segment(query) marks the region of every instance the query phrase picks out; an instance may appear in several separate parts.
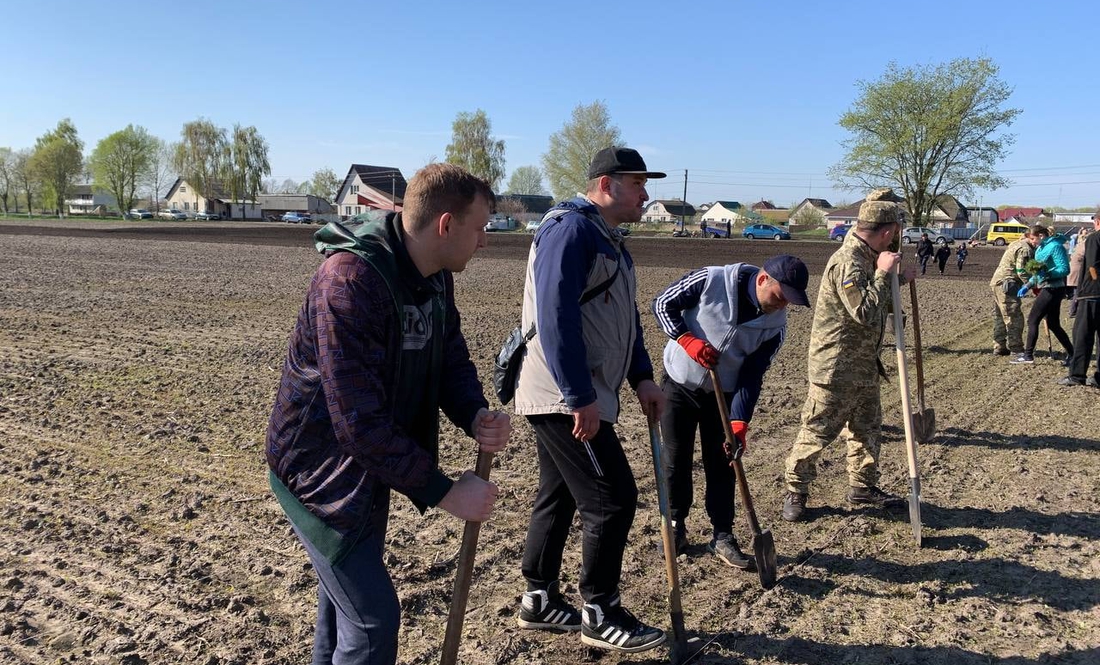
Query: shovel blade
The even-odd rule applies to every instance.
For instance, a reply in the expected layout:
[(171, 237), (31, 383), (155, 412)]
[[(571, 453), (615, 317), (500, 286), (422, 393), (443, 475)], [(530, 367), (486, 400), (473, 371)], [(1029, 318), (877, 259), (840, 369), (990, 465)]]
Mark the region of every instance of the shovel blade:
[(933, 408), (926, 408), (912, 414), (912, 419), (914, 438), (920, 443), (925, 444), (931, 442), (936, 433), (935, 412)]
[(767, 529), (753, 536), (753, 547), (756, 565), (763, 589), (770, 589), (775, 586), (777, 579), (777, 561), (773, 535)]
[(917, 547), (920, 548), (922, 543), (920, 504), (920, 480), (918, 476), (911, 478), (911, 490), (909, 498), (909, 508), (910, 520), (914, 535)]

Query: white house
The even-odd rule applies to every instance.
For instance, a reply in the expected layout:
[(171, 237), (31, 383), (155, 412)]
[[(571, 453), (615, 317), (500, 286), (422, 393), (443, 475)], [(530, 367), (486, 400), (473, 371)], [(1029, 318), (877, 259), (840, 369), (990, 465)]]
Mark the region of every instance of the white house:
[(166, 195), (167, 206), (172, 209), (178, 209), (191, 216), (200, 212), (217, 214), (224, 219), (262, 219), (262, 211), (258, 202), (251, 200), (233, 200), (225, 191), (220, 182), (212, 181), (207, 185), (208, 192), (200, 192), (183, 178), (177, 178)]
[(352, 164), (334, 202), (338, 214), (345, 218), (374, 209), (401, 211), (403, 200), (407, 184), (399, 169), (392, 167)]
[(80, 184), (70, 187), (70, 198), (66, 199), (65, 204), (68, 214), (82, 214), (105, 215), (109, 212), (118, 212), (118, 205), (114, 196), (104, 190), (94, 188), (92, 184)]
[(828, 213), (832, 211), (832, 207), (827, 200), (819, 198), (805, 198), (798, 205), (791, 209), (788, 218), (790, 225), (797, 225), (799, 220), (803, 214), (816, 213), (823, 221)]
[(723, 225), (727, 223), (736, 223), (746, 220), (747, 209), (738, 202), (734, 201), (724, 201), (718, 200), (703, 215), (701, 219), (709, 225)]
[(668, 222), (676, 222), (680, 220), (682, 215), (686, 220), (692, 218), (696, 212), (693, 206), (680, 200), (653, 200), (643, 212), (642, 221), (651, 223)]

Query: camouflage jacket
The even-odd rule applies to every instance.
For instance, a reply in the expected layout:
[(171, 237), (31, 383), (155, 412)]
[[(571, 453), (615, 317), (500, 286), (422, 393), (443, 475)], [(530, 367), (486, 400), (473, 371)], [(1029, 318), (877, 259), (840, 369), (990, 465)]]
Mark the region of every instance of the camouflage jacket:
[(808, 373), (810, 382), (821, 385), (850, 386), (877, 386), (880, 374), (879, 350), (881, 346), (887, 313), (892, 311), (891, 278), (889, 273), (877, 270), (876, 261), (878, 253), (852, 231), (845, 237), (842, 247), (832, 255), (823, 274), (816, 304), (809, 347)]
[(996, 269), (990, 282), (990, 286), (997, 286), (1010, 279), (1014, 279), (1021, 284), (1028, 279), (1030, 275), (1026, 269), (1026, 264), (1034, 255), (1034, 249), (1026, 239), (1022, 238), (1010, 244), (1004, 253)]

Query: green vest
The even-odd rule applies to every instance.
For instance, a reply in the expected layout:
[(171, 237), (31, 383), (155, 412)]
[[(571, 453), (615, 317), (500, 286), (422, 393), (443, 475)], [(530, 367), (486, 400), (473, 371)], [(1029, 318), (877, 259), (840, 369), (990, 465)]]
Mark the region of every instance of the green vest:
[[(431, 453), (433, 460), (438, 460), (439, 413), (439, 387), (442, 368), (446, 304), (445, 281), (441, 274), (430, 278), (441, 282), (425, 302), (417, 304), (417, 295), (409, 281), (400, 274), (393, 244), (398, 238), (396, 229), (400, 226), (400, 214), (378, 212), (361, 224), (350, 227), (332, 221), (314, 235), (318, 252), (349, 251), (366, 261), (383, 277), (394, 303), (396, 318), (401, 323), (400, 342), (393, 385), (389, 389), (392, 420), (424, 449)], [(368, 522), (366, 514), (361, 529), (355, 534), (341, 534), (308, 510), (270, 471), (269, 480), (277, 499), (291, 521), (327, 559), (336, 564), (355, 546)], [(427, 507), (414, 500), (419, 510), (424, 511)]]

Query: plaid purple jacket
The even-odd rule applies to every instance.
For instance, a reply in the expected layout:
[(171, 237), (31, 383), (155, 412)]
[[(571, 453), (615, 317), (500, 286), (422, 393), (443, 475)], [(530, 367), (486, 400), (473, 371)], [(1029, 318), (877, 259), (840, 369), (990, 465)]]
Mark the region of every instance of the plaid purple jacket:
[[(269, 468), (302, 504), (332, 528), (345, 534), (361, 526), (370, 510), (378, 482), (431, 507), (437, 504), (454, 483), (438, 469), (436, 451), (413, 439), (393, 422), (389, 391), (395, 382), (395, 361), (400, 352), (400, 329), (391, 295), (382, 276), (364, 260), (348, 252), (336, 252), (324, 261), (314, 276), (289, 341), (289, 349), (268, 430), (266, 453)], [(400, 277), (425, 299), (445, 287), (448, 301), (441, 377), (424, 377), (425, 382), (440, 381), (440, 408), (452, 422), (469, 434), (478, 409), (488, 407), (460, 327), (460, 317), (453, 300), (453, 277), (445, 271), (426, 280), (415, 268), (401, 244), (395, 242)]]

